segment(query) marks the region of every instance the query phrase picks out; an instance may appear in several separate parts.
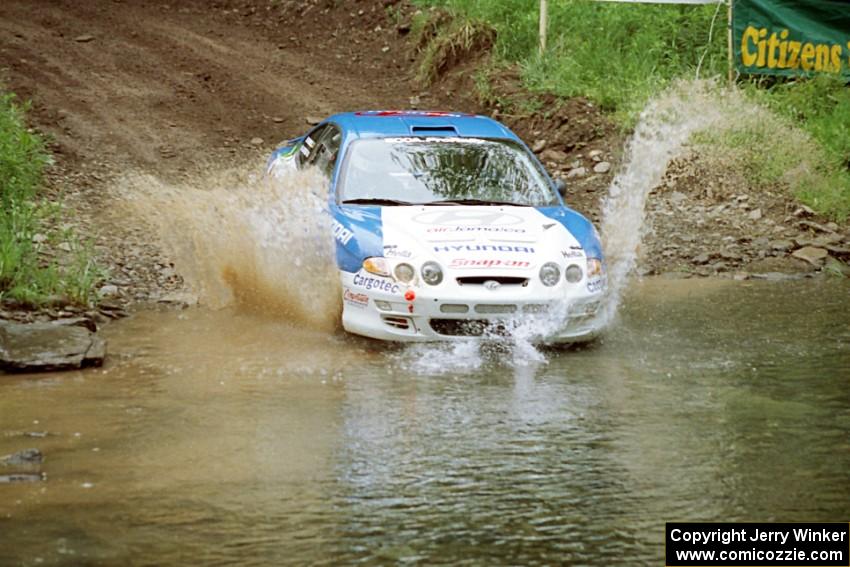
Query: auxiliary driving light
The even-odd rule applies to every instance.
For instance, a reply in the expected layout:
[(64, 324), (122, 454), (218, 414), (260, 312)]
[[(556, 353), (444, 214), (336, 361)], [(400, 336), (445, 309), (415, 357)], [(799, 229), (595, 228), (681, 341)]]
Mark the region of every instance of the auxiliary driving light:
[(386, 259), (382, 257), (369, 257), (364, 260), (362, 265), (364, 270), (373, 274), (386, 277), (390, 276), (390, 274)]
[(414, 280), (415, 274), (415, 269), (410, 264), (404, 263), (400, 263), (395, 267), (394, 272), (395, 278), (399, 281), (403, 283), (409, 283)]
[(438, 285), (443, 279), (443, 273), (441, 267), (436, 262), (431, 261), (424, 263), (421, 269), (421, 273), (423, 281), (430, 285)]
[(579, 266), (575, 264), (571, 264), (565, 271), (565, 275), (566, 279), (569, 283), (576, 283), (582, 280), (583, 274), (582, 270)]
[(557, 264), (552, 262), (548, 262), (541, 267), (539, 274), (541, 281), (545, 286), (550, 287), (555, 285), (558, 283), (560, 276), (560, 270)]

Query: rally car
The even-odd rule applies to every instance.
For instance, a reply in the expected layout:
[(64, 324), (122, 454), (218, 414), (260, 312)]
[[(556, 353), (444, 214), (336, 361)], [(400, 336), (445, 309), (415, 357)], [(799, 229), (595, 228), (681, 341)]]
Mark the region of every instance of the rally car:
[(540, 343), (584, 342), (598, 336), (604, 325), (601, 309), (607, 282), (599, 235), (587, 219), (563, 204), (560, 185), (552, 180), (527, 146), (509, 129), (488, 117), (450, 112), (398, 111), (366, 111), (337, 114), (326, 119), (305, 135), (282, 144), (269, 158), (268, 173), (283, 176), (288, 170), (315, 167), (329, 178), (328, 206), (341, 283), (343, 328), (351, 333), (391, 341), (429, 341), (502, 337), (520, 329)]

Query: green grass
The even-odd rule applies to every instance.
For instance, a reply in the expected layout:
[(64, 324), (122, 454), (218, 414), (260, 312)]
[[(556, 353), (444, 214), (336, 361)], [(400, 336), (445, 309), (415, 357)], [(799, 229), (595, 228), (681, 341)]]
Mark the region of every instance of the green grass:
[[(440, 21), (460, 20), (465, 27), (488, 26), (496, 31), (492, 66), (515, 65), (521, 69), (523, 83), (531, 92), (549, 92), (566, 98), (580, 96), (593, 100), (625, 129), (632, 127), (647, 100), (680, 78), (693, 77), (702, 56), (701, 77), (726, 75), (726, 11), (721, 7), (709, 42), (709, 32), (717, 6), (631, 4), (573, 0), (549, 1), (548, 49), (541, 57), (538, 51), (538, 0), (414, 0), (421, 8), (436, 7), (451, 17), (436, 16), (428, 9), (418, 19), (420, 29)], [(738, 160), (749, 180), (757, 186), (784, 182), (803, 203), (840, 222), (850, 218), (850, 90), (840, 78), (823, 76), (812, 80), (742, 79), (740, 84), (751, 98), (785, 119), (779, 131), (770, 131), (746, 121), (751, 126), (723, 130), (728, 139), (714, 135), (713, 142), (720, 151), (747, 146)], [(795, 128), (805, 131), (813, 142), (808, 156), (774, 142)], [(488, 86), (486, 78), (478, 77), (476, 81), (482, 100), (500, 100), (500, 94)], [(424, 36), (446, 41), (451, 29), (444, 24), (443, 31), (430, 29)], [(794, 177), (801, 170), (809, 171), (807, 175)]]
[[(708, 41), (708, 33), (715, 6), (668, 6), (595, 2), (588, 0), (561, 0), (549, 3), (548, 49), (542, 57), (538, 53), (538, 0), (420, 0), (420, 5), (436, 5), (467, 20), (484, 22), (496, 29), (497, 37), (494, 53), (497, 61), (521, 65), (526, 85), (532, 90), (550, 92), (566, 97), (583, 96), (593, 100), (606, 110), (619, 113), (625, 122), (635, 115), (648, 98), (666, 86), (672, 79), (694, 71)], [(722, 13), (714, 31), (712, 44), (703, 63), (705, 74), (716, 74), (725, 70), (724, 21)]]
[[(80, 243), (72, 231), (58, 229), (60, 209), (49, 203), (38, 194), (43, 170), (51, 161), (40, 137), (26, 127), (25, 119), (26, 105), (18, 104), (13, 94), (0, 91), (0, 207), (0, 299), (10, 298), (35, 306), (60, 298), (81, 304), (89, 304), (95, 300), (94, 287), (102, 277), (102, 272), (92, 260), (91, 247)], [(70, 252), (61, 251), (54, 246), (62, 242), (69, 243)]]

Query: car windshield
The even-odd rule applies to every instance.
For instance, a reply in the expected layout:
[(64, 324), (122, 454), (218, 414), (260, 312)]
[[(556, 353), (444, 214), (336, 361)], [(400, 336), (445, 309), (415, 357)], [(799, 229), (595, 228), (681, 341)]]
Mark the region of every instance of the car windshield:
[(363, 138), (352, 143), (339, 179), (338, 198), (341, 203), (386, 205), (459, 203), (476, 204), (511, 204), (529, 206), (544, 206), (556, 204), (558, 199), (540, 169), (520, 145), (510, 141), (485, 139), (444, 137), (426, 138)]

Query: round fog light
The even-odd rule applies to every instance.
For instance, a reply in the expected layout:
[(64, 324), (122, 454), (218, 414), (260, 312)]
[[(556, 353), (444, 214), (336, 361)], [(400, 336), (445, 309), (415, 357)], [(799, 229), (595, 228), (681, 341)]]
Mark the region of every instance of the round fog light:
[(550, 262), (545, 264), (541, 267), (539, 275), (542, 283), (546, 286), (549, 287), (556, 285), (560, 277), (560, 270), (557, 264)]
[(572, 264), (566, 269), (565, 274), (566, 280), (570, 283), (577, 283), (582, 279), (583, 275), (582, 269), (576, 264)]
[(438, 285), (443, 280), (443, 272), (439, 265), (435, 262), (426, 262), (421, 269), (421, 274), (424, 281), (430, 285)]
[(396, 266), (394, 270), (394, 274), (396, 279), (401, 282), (406, 283), (410, 283), (414, 279), (415, 275), (415, 271), (413, 267), (409, 264), (405, 263), (401, 263)]

